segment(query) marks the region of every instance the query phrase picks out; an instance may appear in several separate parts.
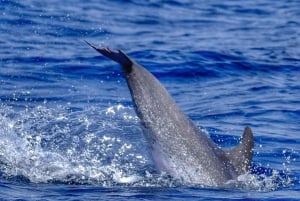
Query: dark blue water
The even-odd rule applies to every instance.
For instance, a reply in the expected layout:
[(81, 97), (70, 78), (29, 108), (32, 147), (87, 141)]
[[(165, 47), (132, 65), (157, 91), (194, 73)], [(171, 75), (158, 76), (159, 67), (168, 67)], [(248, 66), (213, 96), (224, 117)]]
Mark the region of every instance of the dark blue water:
[[(228, 200), (232, 199), (269, 200), (299, 200), (300, 196), (300, 56), (300, 1), (190, 1), (186, 0), (112, 1), (57, 1), (38, 1), (34, 0), (20, 1), (0, 0), (0, 200), (166, 200)], [(139, 121), (134, 111), (129, 92), (119, 66), (98, 54), (85, 44), (84, 39), (99, 45), (123, 50), (154, 74), (164, 85), (181, 108), (198, 126), (206, 131), (216, 143), (225, 148), (233, 147), (238, 143), (244, 127), (248, 125), (252, 127), (255, 137), (255, 149), (251, 173), (242, 176), (236, 188), (213, 188), (184, 185), (165, 175), (156, 175), (153, 167)]]

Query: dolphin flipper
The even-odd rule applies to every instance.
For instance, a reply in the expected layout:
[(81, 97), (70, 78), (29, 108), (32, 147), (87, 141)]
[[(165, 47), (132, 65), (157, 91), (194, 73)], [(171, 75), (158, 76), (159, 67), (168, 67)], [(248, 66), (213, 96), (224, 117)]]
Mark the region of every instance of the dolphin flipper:
[(244, 174), (250, 170), (253, 153), (254, 143), (253, 135), (252, 131), (250, 127), (245, 127), (241, 142), (238, 146), (230, 150), (226, 151), (224, 151), (226, 155), (226, 157), (230, 160), (232, 164), (235, 168), (239, 175)]
[(108, 48), (98, 48), (93, 45), (90, 43), (86, 41), (85, 41), (87, 44), (103, 55), (113, 60), (121, 65), (126, 73), (130, 73), (132, 71), (132, 67), (133, 61), (121, 50), (115, 51)]

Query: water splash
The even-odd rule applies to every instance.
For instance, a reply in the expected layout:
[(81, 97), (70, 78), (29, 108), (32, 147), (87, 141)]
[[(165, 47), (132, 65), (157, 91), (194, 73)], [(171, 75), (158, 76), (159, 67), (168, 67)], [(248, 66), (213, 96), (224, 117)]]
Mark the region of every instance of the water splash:
[[(104, 185), (110, 185), (107, 181), (122, 183), (126, 183), (134, 181), (139, 178), (137, 170), (146, 165), (148, 160), (137, 151), (135, 147), (124, 136), (120, 135), (120, 121), (125, 126), (129, 123), (138, 126), (138, 122), (136, 117), (130, 115), (130, 109), (119, 105), (99, 112), (94, 108), (90, 108), (85, 111), (72, 113), (61, 107), (50, 109), (45, 106), (38, 106), (31, 109), (27, 108), (21, 111), (15, 111), (10, 107), (3, 105), (0, 116), (0, 169), (2, 173), (8, 177), (19, 176), (21, 175), (36, 183), (53, 181), (95, 183), (108, 183)], [(111, 115), (110, 111), (114, 110), (118, 111), (122, 110), (122, 116), (115, 112)], [(109, 122), (100, 118), (106, 117), (110, 115)]]
[[(73, 112), (66, 107), (58, 106), (54, 108), (48, 108), (46, 104), (17, 111), (11, 107), (2, 105), (0, 115), (0, 171), (6, 178), (22, 178), (34, 183), (44, 183), (49, 182), (91, 184), (106, 186), (113, 186), (120, 185), (146, 187), (170, 187), (187, 185), (173, 179), (165, 174), (157, 174), (154, 170), (148, 155), (139, 121), (132, 108), (119, 104), (100, 110), (94, 107), (87, 108)], [(292, 185), (292, 179), (281, 172), (270, 169), (264, 169), (254, 166), (251, 173), (239, 176), (238, 180), (227, 184), (225, 188), (230, 187), (263, 191), (275, 190), (281, 187)], [(286, 156), (289, 163), (292, 157)], [(282, 153), (287, 155), (287, 150)]]

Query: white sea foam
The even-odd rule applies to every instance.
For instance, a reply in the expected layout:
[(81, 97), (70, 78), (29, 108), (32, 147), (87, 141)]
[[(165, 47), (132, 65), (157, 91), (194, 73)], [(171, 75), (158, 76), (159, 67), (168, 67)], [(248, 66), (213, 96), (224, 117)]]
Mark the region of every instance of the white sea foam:
[[(145, 145), (143, 140), (139, 122), (132, 109), (119, 104), (100, 111), (93, 107), (79, 112), (71, 112), (60, 106), (54, 109), (48, 107), (44, 105), (17, 111), (8, 106), (2, 106), (0, 114), (0, 170), (5, 177), (12, 178), (21, 176), (35, 183), (56, 182), (71, 183), (86, 183), (107, 186), (120, 185), (143, 186), (165, 186), (188, 185), (174, 180), (167, 175), (150, 173), (153, 169), (146, 153)], [(237, 181), (228, 182), (227, 187), (252, 189), (262, 191), (274, 190), (281, 186), (289, 185), (293, 182), (288, 176), (284, 177), (274, 170), (272, 176), (248, 174), (239, 176)], [(292, 161), (287, 156), (289, 164)]]

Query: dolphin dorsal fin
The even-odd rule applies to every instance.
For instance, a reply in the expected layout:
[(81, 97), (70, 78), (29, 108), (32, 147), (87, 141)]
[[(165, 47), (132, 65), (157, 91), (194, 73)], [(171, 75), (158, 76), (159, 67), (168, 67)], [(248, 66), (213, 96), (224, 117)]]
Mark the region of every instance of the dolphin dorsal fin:
[(234, 148), (230, 150), (225, 151), (226, 156), (230, 161), (233, 166), (234, 166), (236, 171), (239, 175), (244, 174), (250, 169), (251, 165), (253, 152), (254, 144), (253, 134), (251, 128), (249, 127), (245, 127), (240, 144)]

